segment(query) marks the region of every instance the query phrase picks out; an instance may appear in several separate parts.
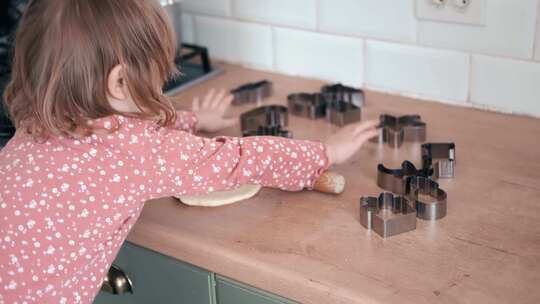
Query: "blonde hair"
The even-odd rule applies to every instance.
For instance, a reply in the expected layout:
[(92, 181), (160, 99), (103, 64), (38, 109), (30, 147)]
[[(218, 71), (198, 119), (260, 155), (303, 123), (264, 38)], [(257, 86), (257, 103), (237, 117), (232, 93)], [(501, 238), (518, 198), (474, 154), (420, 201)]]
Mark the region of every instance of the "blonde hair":
[[(174, 35), (167, 15), (155, 0), (38, 0), (30, 2), (24, 14), (16, 34), (12, 78), (6, 89), (4, 98), (12, 119), (18, 128), (23, 128), (36, 138), (52, 135), (89, 135), (93, 130), (88, 124), (89, 120), (117, 114), (133, 116), (146, 119), (159, 117), (158, 123), (162, 126), (172, 125), (177, 117), (171, 102), (163, 95), (159, 86), (176, 71), (174, 60), (176, 52)], [(141, 113), (120, 113), (111, 107), (107, 99), (107, 79), (110, 71), (117, 65), (122, 65), (128, 90)]]

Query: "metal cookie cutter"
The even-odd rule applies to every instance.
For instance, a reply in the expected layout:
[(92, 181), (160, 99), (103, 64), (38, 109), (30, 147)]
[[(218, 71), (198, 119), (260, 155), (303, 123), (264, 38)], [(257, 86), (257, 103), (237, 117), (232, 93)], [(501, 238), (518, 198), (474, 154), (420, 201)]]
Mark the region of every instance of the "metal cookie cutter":
[(329, 102), (327, 110), (327, 118), (330, 123), (340, 126), (342, 126), (362, 120), (361, 119), (361, 108), (356, 106), (352, 103), (341, 100), (335, 100), (330, 102)]
[(282, 129), (288, 125), (288, 111), (287, 107), (276, 105), (272, 105), (270, 106), (265, 106), (257, 108), (245, 113), (240, 116), (242, 132), (244, 136), (265, 135), (271, 135), (287, 137), (292, 137), (292, 133)]
[(262, 100), (271, 96), (273, 92), (273, 85), (271, 81), (263, 80), (258, 82), (250, 83), (245, 84), (235, 89), (230, 92), (234, 97), (232, 104), (235, 105), (239, 105), (248, 103), (252, 103), (262, 101)]
[(377, 185), (381, 188), (385, 190), (390, 191), (394, 193), (404, 195), (409, 192), (409, 187), (410, 177), (419, 176), (428, 177), (432, 175), (432, 170), (423, 168), (424, 169), (417, 169), (414, 164), (409, 161), (404, 161), (402, 164), (400, 169), (390, 169), (386, 168), (383, 164), (379, 164), (377, 168), (378, 172), (377, 179)]
[(424, 142), (426, 139), (426, 124), (421, 119), (420, 115), (407, 115), (398, 117), (386, 114), (382, 114), (380, 117), (381, 136), (373, 141), (386, 142), (390, 146), (396, 148), (400, 147), (405, 141), (410, 142)]
[(274, 105), (269, 106), (265, 106), (259, 107), (245, 113), (240, 116), (241, 124), (242, 131), (251, 130), (257, 130), (259, 126), (280, 126), (284, 127), (288, 125), (288, 108), (284, 106)]
[(455, 175), (456, 158), (455, 153), (455, 143), (428, 143), (422, 145), (422, 154), (423, 168), (433, 168), (433, 178), (453, 178)]
[(446, 192), (439, 188), (439, 184), (429, 178), (418, 176), (409, 178), (409, 182), (410, 190), (408, 196), (410, 201), (414, 203), (416, 209), (417, 217), (424, 220), (437, 220), (446, 216), (447, 208), (447, 196)]
[(366, 228), (373, 230), (383, 238), (388, 237), (416, 229), (416, 211), (407, 198), (400, 196), (394, 196), (392, 193), (382, 192), (378, 198), (374, 197), (362, 197), (360, 200), (360, 224)]
[(292, 138), (292, 132), (285, 130), (280, 126), (260, 126), (255, 130), (247, 130), (243, 132), (243, 136), (245, 137), (250, 136), (275, 136), (288, 138)]
[(292, 114), (313, 119), (321, 118), (326, 116), (327, 108), (327, 101), (324, 95), (320, 93), (296, 93), (288, 95), (287, 99), (289, 108)]
[(337, 84), (324, 86), (321, 89), (322, 94), (326, 96), (328, 100), (334, 101), (339, 100), (354, 104), (360, 107), (364, 106), (365, 102), (364, 93), (361, 89), (345, 86), (340, 83)]

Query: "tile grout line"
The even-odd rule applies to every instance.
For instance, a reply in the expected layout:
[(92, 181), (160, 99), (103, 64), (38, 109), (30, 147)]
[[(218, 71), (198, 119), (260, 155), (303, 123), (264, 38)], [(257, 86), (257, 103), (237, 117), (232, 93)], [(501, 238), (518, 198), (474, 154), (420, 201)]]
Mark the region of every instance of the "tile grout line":
[(421, 22), (418, 17), (416, 11), (417, 13), (417, 1), (415, 1), (413, 0), (413, 16), (415, 17), (416, 21), (416, 39), (415, 44), (419, 46), (421, 46), (420, 39), (420, 22)]
[(277, 71), (277, 48), (276, 44), (277, 44), (276, 32), (276, 28), (273, 26), (271, 27), (272, 39), (272, 71)]
[(536, 22), (536, 27), (534, 31), (533, 43), (532, 54), (532, 61), (537, 61), (534, 59), (537, 59), (536, 56), (537, 49), (540, 44), (539, 38), (540, 32), (540, 1), (537, 2)]
[(473, 103), (472, 99), (473, 79), (473, 55), (471, 52), (468, 57), (469, 57), (468, 79), (468, 87), (467, 94), (466, 103), (472, 104)]
[(367, 52), (368, 54), (367, 40), (365, 39), (364, 38), (362, 42), (363, 46), (363, 53), (362, 57), (363, 65), (363, 69), (362, 74), (363, 72), (362, 83), (362, 88), (365, 89), (367, 88), (368, 63)]
[(315, 30), (316, 32), (320, 32), (320, 11), (321, 13), (320, 6), (320, 1), (322, 0), (315, 0)]

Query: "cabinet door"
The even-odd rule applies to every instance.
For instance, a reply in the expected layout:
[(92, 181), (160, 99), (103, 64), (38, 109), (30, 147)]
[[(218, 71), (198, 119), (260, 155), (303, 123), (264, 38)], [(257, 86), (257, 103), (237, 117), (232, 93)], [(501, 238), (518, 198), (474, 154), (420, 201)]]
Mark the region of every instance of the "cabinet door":
[(214, 295), (213, 288), (213, 277), (209, 272), (191, 265), (126, 242), (120, 251), (114, 263), (126, 273), (131, 280), (133, 287), (134, 294), (114, 295), (102, 292), (96, 297), (94, 304), (162, 304), (212, 304)]
[(216, 276), (216, 289), (217, 303), (220, 304), (294, 304), (295, 302), (255, 288), (220, 276)]

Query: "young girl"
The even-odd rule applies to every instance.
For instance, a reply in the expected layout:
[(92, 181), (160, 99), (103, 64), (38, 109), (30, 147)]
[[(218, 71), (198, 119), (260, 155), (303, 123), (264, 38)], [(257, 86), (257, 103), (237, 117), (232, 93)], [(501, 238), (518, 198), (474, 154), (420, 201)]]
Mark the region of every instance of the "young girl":
[(17, 134), (0, 153), (0, 303), (91, 303), (99, 290), (105, 275), (146, 201), (154, 198), (177, 195), (191, 195), (231, 189), (247, 183), (293, 191), (311, 188), (318, 176), (332, 164), (343, 162), (355, 153), (367, 139), (376, 135), (376, 122), (352, 125), (342, 129), (325, 143), (269, 137), (233, 138), (229, 137), (205, 138), (194, 135), (193, 130), (216, 131), (234, 123), (222, 117), (232, 99), (224, 94), (209, 93), (200, 105), (197, 101), (192, 112), (176, 112), (161, 91), (161, 85), (174, 71), (175, 44), (167, 18), (155, 0), (48, 0), (30, 2), (21, 23), (16, 38), (12, 78), (5, 95), (7, 106), (17, 127)]

